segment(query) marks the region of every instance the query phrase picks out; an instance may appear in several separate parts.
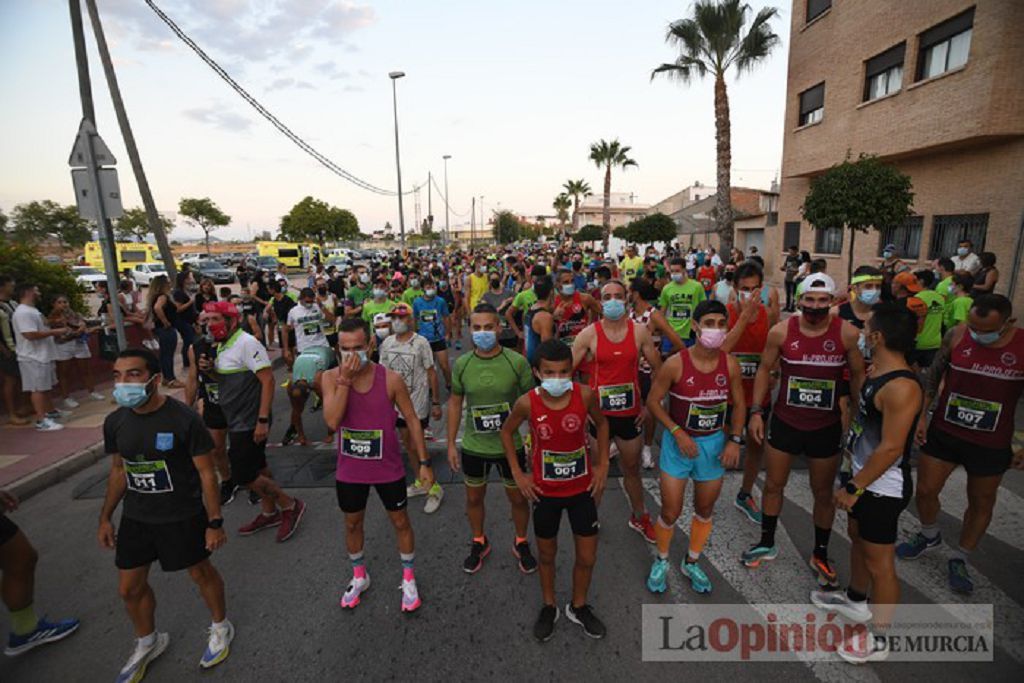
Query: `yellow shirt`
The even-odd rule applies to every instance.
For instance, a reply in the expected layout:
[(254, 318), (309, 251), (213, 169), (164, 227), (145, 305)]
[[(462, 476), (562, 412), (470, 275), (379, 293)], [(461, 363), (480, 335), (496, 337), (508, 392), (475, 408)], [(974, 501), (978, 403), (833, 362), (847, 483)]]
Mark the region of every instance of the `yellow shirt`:
[(643, 258), (638, 256), (631, 258), (624, 258), (620, 263), (620, 267), (622, 271), (624, 281), (628, 285), (642, 269), (643, 265)]
[(475, 273), (470, 275), (469, 311), (473, 310), (484, 294), (488, 290), (489, 284), (488, 278), (486, 274), (477, 274)]

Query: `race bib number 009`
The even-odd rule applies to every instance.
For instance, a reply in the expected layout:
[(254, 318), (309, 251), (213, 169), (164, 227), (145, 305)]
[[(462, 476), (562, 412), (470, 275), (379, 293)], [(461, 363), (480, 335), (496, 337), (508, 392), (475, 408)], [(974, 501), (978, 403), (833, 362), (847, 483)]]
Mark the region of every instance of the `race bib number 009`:
[(614, 412), (630, 410), (634, 407), (635, 401), (635, 397), (634, 384), (628, 384), (599, 386), (600, 410), (607, 412)]
[(687, 430), (703, 432), (714, 432), (723, 428), (727, 409), (727, 403), (723, 402), (709, 406), (704, 406), (693, 403), (690, 404), (689, 412), (687, 418)]
[(951, 424), (967, 429), (979, 431), (991, 432), (995, 431), (1003, 407), (1000, 403), (971, 398), (957, 393), (950, 393), (945, 413), (945, 420)]
[(165, 460), (138, 462), (130, 462), (126, 460), (124, 464), (128, 489), (134, 492), (147, 494), (154, 493), (166, 493), (174, 490), (174, 489)]
[(341, 438), (341, 449), (342, 455), (365, 460), (382, 460), (382, 452), (383, 430), (356, 430), (342, 429)]
[(542, 450), (543, 468), (542, 477), (544, 481), (566, 482), (588, 475), (588, 468), (585, 447), (572, 452), (561, 452), (546, 450)]
[(787, 405), (792, 407), (825, 410), (830, 410), (834, 409), (835, 393), (835, 381), (803, 378), (797, 377), (790, 377), (787, 388)]
[(505, 402), (500, 404), (477, 406), (473, 406), (470, 411), (474, 430), (478, 433), (496, 433), (500, 431), (504, 422), (510, 414), (510, 408), (509, 403)]

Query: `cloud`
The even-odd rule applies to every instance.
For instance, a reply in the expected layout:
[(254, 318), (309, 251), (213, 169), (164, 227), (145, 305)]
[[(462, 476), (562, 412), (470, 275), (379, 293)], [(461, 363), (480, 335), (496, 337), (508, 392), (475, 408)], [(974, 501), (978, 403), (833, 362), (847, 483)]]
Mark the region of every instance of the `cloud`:
[(316, 72), (332, 80), (346, 79), (351, 78), (351, 73), (338, 67), (337, 62), (329, 61), (317, 64), (313, 67)]
[(349, 92), (353, 93), (364, 92), (365, 88), (361, 86), (355, 85), (346, 85), (343, 89), (344, 92)]
[(311, 83), (290, 77), (277, 78), (264, 89), (269, 92), (277, 90), (294, 89), (307, 89), (311, 90), (315, 88)]
[(238, 113), (226, 110), (220, 106), (209, 106), (187, 109), (182, 112), (186, 117), (203, 124), (209, 125), (222, 130), (241, 132), (249, 129), (253, 123), (250, 119)]

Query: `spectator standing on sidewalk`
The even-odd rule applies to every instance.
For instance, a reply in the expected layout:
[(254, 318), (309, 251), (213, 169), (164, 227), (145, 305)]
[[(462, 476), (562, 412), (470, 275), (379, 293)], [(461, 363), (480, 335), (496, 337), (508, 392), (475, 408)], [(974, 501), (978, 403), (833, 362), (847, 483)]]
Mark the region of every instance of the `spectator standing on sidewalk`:
[(21, 426), (28, 424), (28, 420), (17, 415), (18, 399), (18, 390), (20, 377), (17, 359), (15, 336), (12, 322), (16, 303), (12, 303), (15, 284), (13, 277), (5, 275), (0, 275), (0, 376), (2, 376), (2, 388), (4, 401), (8, 412), (10, 425)]
[(38, 431), (56, 431), (64, 428), (55, 419), (67, 416), (66, 412), (55, 410), (48, 394), (56, 383), (55, 361), (56, 351), (54, 339), (64, 335), (69, 331), (65, 327), (50, 329), (37, 307), (40, 294), (38, 287), (31, 283), (22, 283), (15, 289), (19, 304), (14, 313), (13, 319), (18, 361), (23, 391), (29, 393), (36, 420), (35, 425)]
[(784, 262), (780, 270), (784, 271), (785, 294), (786, 298), (785, 311), (792, 313), (795, 309), (794, 305), (796, 284), (795, 280), (800, 266), (800, 258), (797, 245), (790, 245), (788, 249)]
[(69, 333), (55, 340), (55, 358), (59, 385), (64, 407), (70, 409), (77, 408), (80, 404), (70, 395), (75, 377), (81, 378), (83, 384), (92, 399), (99, 401), (104, 400), (104, 396), (96, 391), (90, 366), (91, 354), (88, 343), (89, 337), (100, 328), (87, 326), (82, 316), (72, 309), (67, 295), (60, 294), (56, 298), (47, 323), (53, 328), (67, 328)]

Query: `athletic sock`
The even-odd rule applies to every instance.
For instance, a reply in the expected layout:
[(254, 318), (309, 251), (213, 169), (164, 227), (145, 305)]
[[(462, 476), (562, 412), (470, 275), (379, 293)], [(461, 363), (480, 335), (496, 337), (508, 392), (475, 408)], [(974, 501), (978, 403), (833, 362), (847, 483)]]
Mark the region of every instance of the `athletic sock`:
[(952, 559), (956, 559), (964, 561), (966, 564), (970, 551), (966, 549), (961, 545), (958, 545), (958, 547), (952, 551)]
[(699, 557), (712, 531), (712, 522), (711, 518), (703, 518), (694, 513), (691, 522), (688, 555), (688, 561), (695, 562)]
[(659, 514), (654, 526), (655, 530), (656, 543), (660, 559), (667, 560), (669, 556), (669, 552), (672, 538), (674, 533), (674, 526), (666, 523)]
[(156, 642), (157, 636), (155, 631), (150, 634), (146, 636), (137, 639), (138, 645), (145, 648), (150, 648), (154, 646)]
[(778, 521), (778, 515), (774, 515), (762, 514), (762, 535), (758, 546), (765, 547), (773, 547), (775, 543), (775, 533)]
[(932, 541), (937, 538), (940, 534), (940, 530), (938, 524), (933, 524), (929, 525), (922, 525), (921, 529), (921, 533), (927, 540)]
[(832, 529), (815, 526), (814, 530), (815, 542), (813, 553), (818, 559), (827, 560), (828, 552), (828, 546)]
[(474, 543), (478, 543), (482, 545), (486, 545), (487, 544), (486, 535), (484, 535), (477, 537), (473, 537), (473, 539), (472, 539)]
[(401, 562), (403, 569), (403, 580), (410, 581), (414, 580), (414, 563), (415, 553), (400, 553)]
[(353, 574), (355, 578), (360, 579), (365, 578), (366, 574), (365, 560), (363, 550), (356, 553), (349, 553), (349, 558), (353, 568)]
[(524, 543), (528, 543), (528, 538), (526, 537), (522, 537), (516, 536), (515, 539), (515, 545), (517, 546)]
[(10, 619), (11, 629), (14, 634), (19, 636), (23, 636), (33, 632), (36, 628), (39, 620), (34, 609), (34, 605), (31, 604), (22, 609), (10, 612)]
[(857, 591), (851, 587), (848, 587), (846, 591), (846, 596), (851, 602), (855, 602), (859, 603), (867, 601), (867, 594)]
[(223, 621), (217, 622), (212, 622), (212, 627), (217, 629), (221, 629), (226, 628), (229, 623), (226, 617)]

